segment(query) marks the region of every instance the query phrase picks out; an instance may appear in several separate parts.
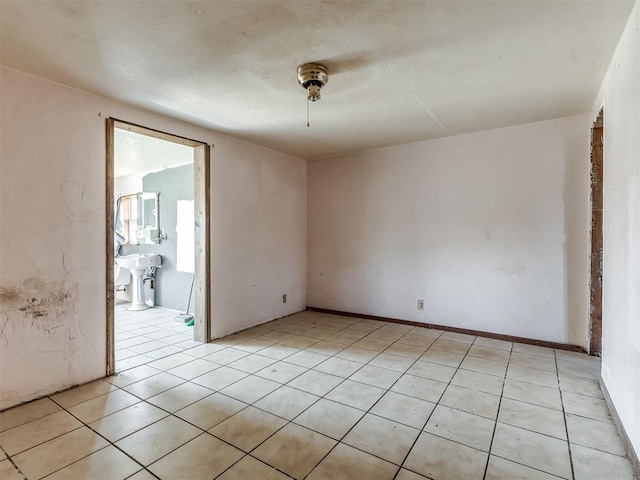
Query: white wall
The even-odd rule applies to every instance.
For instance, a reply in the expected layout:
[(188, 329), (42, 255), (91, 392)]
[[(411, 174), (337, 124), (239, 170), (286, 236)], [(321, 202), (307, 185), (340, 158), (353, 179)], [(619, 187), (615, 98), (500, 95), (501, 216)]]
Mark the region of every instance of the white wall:
[(595, 119), (600, 108), (604, 104), (604, 150), (603, 273), (603, 325), (602, 376), (604, 382), (637, 455), (640, 456), (640, 32), (640, 2), (636, 4), (616, 50), (590, 117)]
[[(212, 332), (218, 336), (304, 309), (306, 298), (306, 162), (127, 105), (3, 68), (0, 72), (2, 91), (1, 113), (0, 216), (0, 409), (80, 383), (104, 376), (106, 368), (105, 269), (105, 120), (109, 116), (213, 144), (211, 178), (212, 184)], [(281, 294), (288, 293), (288, 304), (283, 304)]]
[(144, 174), (140, 173), (139, 174), (135, 174), (119, 177), (114, 178), (114, 196), (116, 197), (119, 195), (126, 195), (143, 191), (143, 185), (142, 178)]
[[(588, 137), (590, 125), (585, 115), (401, 146), (308, 163), (308, 302), (310, 306), (375, 315), (585, 346), (588, 297)], [(425, 311), (417, 311), (417, 299), (426, 300)]]

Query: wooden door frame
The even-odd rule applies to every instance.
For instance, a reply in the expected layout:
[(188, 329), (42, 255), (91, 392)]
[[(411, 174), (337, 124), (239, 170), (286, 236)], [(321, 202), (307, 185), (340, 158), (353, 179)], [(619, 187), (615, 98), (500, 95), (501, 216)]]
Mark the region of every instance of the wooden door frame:
[(590, 181), (590, 204), (591, 210), (590, 239), (590, 280), (589, 287), (590, 291), (589, 320), (589, 354), (601, 356), (602, 346), (602, 297), (603, 265), (603, 204), (604, 148), (604, 110), (601, 109), (591, 129)]
[(107, 358), (106, 372), (107, 376), (115, 374), (115, 303), (114, 280), (114, 216), (115, 212), (114, 175), (115, 160), (114, 156), (115, 128), (119, 128), (194, 148), (194, 183), (195, 273), (195, 281), (194, 285), (196, 302), (195, 307), (194, 340), (206, 343), (211, 340), (211, 313), (210, 302), (211, 296), (210, 255), (210, 145), (204, 142), (178, 136), (113, 118), (106, 118), (106, 259), (106, 287)]

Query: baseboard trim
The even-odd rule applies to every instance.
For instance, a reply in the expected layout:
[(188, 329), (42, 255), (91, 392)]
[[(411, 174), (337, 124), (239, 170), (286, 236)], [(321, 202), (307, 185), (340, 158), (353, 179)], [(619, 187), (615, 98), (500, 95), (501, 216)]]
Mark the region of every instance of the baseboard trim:
[(604, 398), (622, 442), (628, 458), (630, 461), (635, 478), (640, 479), (640, 460), (634, 449), (629, 437), (613, 403), (602, 377), (600, 377), (599, 382), (600, 387), (603, 394)]
[(435, 324), (418, 322), (386, 317), (385, 317), (333, 310), (307, 306), (307, 310), (322, 313), (361, 318), (415, 326), (427, 328), (431, 328), (465, 334), (521, 343), (551, 348), (586, 353), (582, 346), (546, 341), (514, 336), (447, 326)]

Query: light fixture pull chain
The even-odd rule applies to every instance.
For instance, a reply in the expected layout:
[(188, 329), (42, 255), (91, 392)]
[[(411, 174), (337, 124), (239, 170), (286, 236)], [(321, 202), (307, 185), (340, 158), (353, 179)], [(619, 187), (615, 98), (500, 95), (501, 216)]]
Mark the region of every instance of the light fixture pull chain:
[(309, 117), (309, 106), (310, 102), (307, 98), (307, 128), (311, 127), (310, 126)]

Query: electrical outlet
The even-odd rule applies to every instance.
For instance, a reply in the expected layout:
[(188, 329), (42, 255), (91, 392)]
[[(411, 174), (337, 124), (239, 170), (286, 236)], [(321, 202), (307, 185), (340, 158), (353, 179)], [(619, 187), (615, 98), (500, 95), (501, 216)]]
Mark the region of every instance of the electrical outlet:
[(283, 294), (282, 299), (283, 303), (287, 303), (287, 295), (285, 294)]
[(425, 303), (424, 300), (418, 300), (417, 305), (418, 310), (424, 310)]

